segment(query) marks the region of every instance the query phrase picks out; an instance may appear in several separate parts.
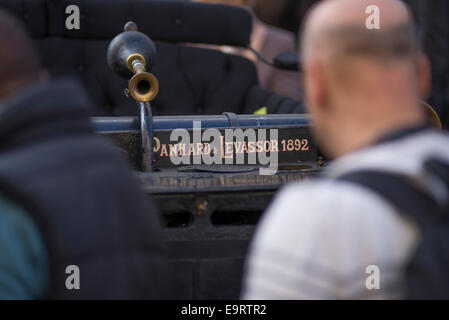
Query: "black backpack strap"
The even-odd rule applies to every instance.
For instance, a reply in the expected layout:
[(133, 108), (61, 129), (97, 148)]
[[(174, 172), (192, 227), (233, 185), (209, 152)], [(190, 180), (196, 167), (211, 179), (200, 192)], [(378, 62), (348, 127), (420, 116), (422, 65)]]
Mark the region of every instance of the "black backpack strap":
[[(411, 179), (402, 175), (381, 171), (367, 170), (347, 173), (336, 180), (351, 182), (367, 188), (376, 193), (389, 202), (403, 215), (411, 217), (419, 226), (421, 233), (420, 242), (410, 258), (406, 268), (406, 277), (407, 299), (449, 299), (449, 272), (449, 223), (448, 219), (449, 204), (441, 205)], [(434, 175), (449, 188), (449, 165), (437, 159), (430, 159), (424, 163), (424, 168), (428, 173)]]
[[(422, 223), (423, 213), (427, 213), (425, 218), (426, 222), (431, 217), (435, 218), (441, 221), (449, 219), (449, 199), (443, 204), (438, 203), (436, 199), (431, 196), (428, 191), (419, 186), (417, 182), (405, 175), (378, 170), (362, 170), (358, 171), (350, 172), (339, 177), (337, 179), (343, 181), (351, 182), (367, 188), (376, 193), (389, 202), (403, 214), (406, 214)], [(437, 158), (430, 158), (424, 161), (423, 167), (426, 172), (438, 178), (445, 186), (449, 191), (449, 164)]]
[(435, 158), (431, 158), (424, 162), (424, 167), (427, 172), (430, 172), (439, 177), (441, 181), (445, 184), (447, 190), (449, 190), (449, 164), (441, 160)]
[(437, 218), (441, 218), (442, 212), (439, 203), (427, 193), (419, 187), (409, 178), (403, 175), (377, 170), (363, 170), (348, 173), (338, 177), (338, 180), (350, 182), (367, 188), (380, 196), (391, 204), (402, 214), (409, 216), (414, 219), (419, 223), (423, 223), (423, 213), (430, 213)]

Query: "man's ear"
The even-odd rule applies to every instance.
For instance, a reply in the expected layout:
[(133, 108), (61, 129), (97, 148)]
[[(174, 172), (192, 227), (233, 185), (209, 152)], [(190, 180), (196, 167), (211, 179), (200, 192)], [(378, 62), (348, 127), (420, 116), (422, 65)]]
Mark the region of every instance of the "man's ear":
[(431, 73), (431, 69), (430, 64), (428, 58), (424, 54), (420, 54), (418, 58), (418, 83), (420, 96), (422, 100), (426, 100), (430, 94), (432, 88)]
[(320, 109), (326, 106), (327, 100), (326, 84), (324, 70), (322, 65), (318, 61), (314, 60), (315, 61), (311, 61), (304, 66), (307, 70), (304, 70), (305, 76), (305, 86), (307, 101), (310, 106), (308, 110), (309, 113), (320, 112), (316, 108)]

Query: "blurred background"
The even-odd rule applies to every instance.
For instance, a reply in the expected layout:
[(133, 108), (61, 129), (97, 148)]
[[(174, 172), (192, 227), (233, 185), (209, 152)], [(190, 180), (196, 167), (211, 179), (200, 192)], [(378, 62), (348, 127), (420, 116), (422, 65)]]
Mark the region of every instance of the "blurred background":
[[(439, 114), (445, 128), (449, 128), (449, 114), (448, 114), (449, 102), (449, 1), (445, 0), (403, 0), (410, 8), (417, 24), (417, 34), (421, 43), (423, 50), (429, 58), (432, 69), (432, 77), (433, 89), (428, 101), (436, 110)], [(200, 2), (219, 3), (233, 5), (246, 5), (262, 23), (278, 28), (295, 35), (294, 39), (296, 47), (298, 47), (300, 27), (308, 10), (316, 3), (321, 0), (209, 0)], [(301, 95), (292, 95), (291, 93), (281, 92), (295, 99), (302, 99)], [(269, 88), (274, 90), (280, 92), (276, 88)]]

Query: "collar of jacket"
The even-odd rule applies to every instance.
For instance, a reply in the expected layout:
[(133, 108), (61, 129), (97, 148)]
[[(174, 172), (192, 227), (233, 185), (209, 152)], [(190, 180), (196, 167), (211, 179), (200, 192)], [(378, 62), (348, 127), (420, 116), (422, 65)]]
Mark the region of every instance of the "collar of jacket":
[(430, 130), (435, 130), (430, 125), (424, 124), (422, 125), (421, 125), (406, 127), (394, 130), (389, 132), (378, 139), (372, 144), (372, 146), (395, 141), (410, 137), (410, 136), (424, 132)]
[(11, 98), (0, 105), (0, 149), (1, 151), (25, 144), (34, 142), (41, 139), (77, 133), (89, 133), (93, 132), (91, 123), (88, 114), (88, 109), (90, 102), (83, 88), (77, 82), (70, 80), (60, 80), (58, 81), (52, 81), (31, 86), (20, 91)]

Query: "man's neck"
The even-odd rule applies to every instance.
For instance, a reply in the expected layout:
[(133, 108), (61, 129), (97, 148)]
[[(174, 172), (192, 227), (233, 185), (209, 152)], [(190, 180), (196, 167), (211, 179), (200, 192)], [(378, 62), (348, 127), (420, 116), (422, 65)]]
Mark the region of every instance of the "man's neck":
[(410, 128), (426, 126), (427, 122), (424, 116), (419, 114), (413, 115), (410, 114), (405, 117), (394, 119), (388, 119), (385, 121), (371, 121), (368, 123), (355, 123), (342, 126), (340, 133), (336, 135), (336, 146), (340, 146), (335, 154), (339, 157), (374, 144), (385, 136), (395, 131)]

